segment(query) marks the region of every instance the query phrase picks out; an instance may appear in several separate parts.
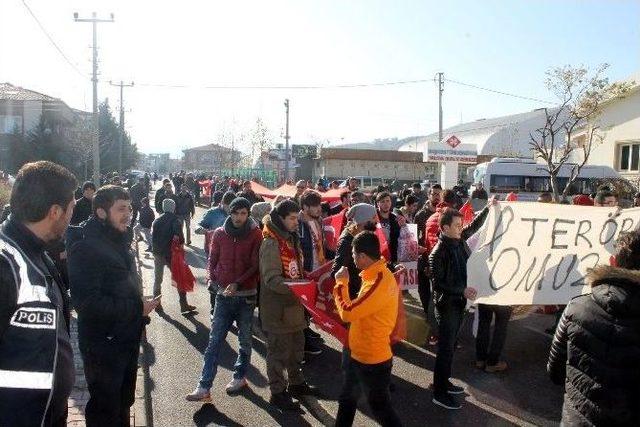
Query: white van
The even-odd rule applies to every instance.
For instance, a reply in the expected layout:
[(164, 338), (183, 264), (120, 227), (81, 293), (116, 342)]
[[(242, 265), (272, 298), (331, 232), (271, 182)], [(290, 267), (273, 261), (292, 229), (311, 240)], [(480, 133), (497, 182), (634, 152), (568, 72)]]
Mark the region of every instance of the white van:
[[(475, 188), (475, 183), (482, 182), (485, 189), (491, 195), (505, 195), (513, 191), (518, 191), (518, 200), (527, 201), (536, 201), (541, 192), (552, 192), (550, 178), (545, 165), (530, 159), (512, 158), (495, 158), (488, 162), (478, 164), (473, 172), (474, 183), (471, 187), (469, 195)], [(582, 194), (589, 194), (596, 191), (597, 180), (607, 178), (620, 178), (619, 174), (610, 167), (585, 165), (581, 170), (579, 175), (569, 191), (569, 195)], [(569, 179), (573, 164), (567, 164), (562, 166), (558, 175), (558, 184), (561, 192)]]

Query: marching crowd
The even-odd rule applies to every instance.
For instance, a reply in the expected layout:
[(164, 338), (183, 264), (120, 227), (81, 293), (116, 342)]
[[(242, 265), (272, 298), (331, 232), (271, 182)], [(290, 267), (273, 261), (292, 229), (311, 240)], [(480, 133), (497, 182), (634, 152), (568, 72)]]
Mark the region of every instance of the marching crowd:
[[(432, 403), (452, 411), (462, 407), (456, 396), (466, 391), (450, 382), (454, 353), (468, 300), (475, 300), (478, 291), (467, 283), (467, 261), (472, 251), (466, 240), (483, 225), (492, 206), (499, 202), (478, 185), (470, 198), (488, 200), (485, 207), (467, 220), (462, 203), (467, 191), (461, 184), (448, 190), (435, 183), (425, 191), (419, 183), (394, 193), (384, 186), (369, 194), (358, 188), (358, 179), (348, 179), (340, 200), (330, 204), (322, 201), (322, 192), (340, 187), (338, 182), (296, 182), (296, 195), (266, 201), (252, 190), (252, 182), (226, 178), (210, 180), (211, 205), (195, 228), (191, 225), (198, 204), (205, 203), (197, 179), (183, 172), (164, 179), (151, 204), (150, 183), (159, 177), (146, 175), (124, 189), (119, 177), (97, 189), (90, 181), (78, 189), (75, 177), (60, 165), (44, 161), (26, 164), (18, 173), (12, 188), (9, 215), (0, 228), (0, 425), (65, 425), (67, 401), (75, 376), (69, 333), (71, 306), (77, 312), (79, 341), (90, 398), (86, 410), (87, 426), (128, 425), (135, 387), (138, 353), (142, 331), (154, 310), (162, 311), (162, 284), (165, 267), (171, 267), (176, 245), (191, 245), (191, 232), (205, 235), (208, 288), (211, 298), (211, 328), (200, 377), (187, 401), (210, 401), (220, 351), (234, 322), (238, 328), (239, 351), (226, 392), (235, 393), (247, 386), (246, 374), (251, 362), (253, 317), (257, 306), (260, 328), (266, 333), (267, 375), (272, 404), (282, 410), (297, 410), (301, 396), (323, 394), (305, 379), (302, 367), (306, 356), (321, 354), (321, 336), (310, 327), (310, 315), (289, 286), (330, 261), (336, 283), (332, 294), (338, 314), (348, 328), (348, 343), (343, 350), (343, 383), (335, 425), (352, 426), (360, 395), (364, 393), (375, 420), (384, 426), (401, 426), (401, 417), (394, 410), (390, 396), (393, 359), (392, 338), (403, 296), (395, 278), (405, 273), (403, 265), (407, 224), (417, 224), (417, 244), (410, 248), (418, 262), (418, 292), (426, 318), (433, 327), (425, 345), (437, 346)], [(621, 236), (611, 265), (596, 268), (586, 277), (594, 292), (571, 300), (559, 319), (547, 366), (552, 381), (565, 385), (563, 425), (638, 425), (640, 418), (640, 234), (636, 231)], [(512, 307), (480, 304), (476, 349), (476, 367), (492, 374), (509, 368), (501, 357)], [(131, 245), (144, 241), (153, 257), (155, 276), (152, 297), (144, 297)], [(617, 196), (604, 187), (596, 195), (576, 198), (573, 203), (615, 207)], [(342, 214), (342, 230), (334, 248), (326, 240), (323, 218)], [(197, 308), (188, 303), (186, 291), (177, 291), (182, 314), (188, 315)], [(550, 194), (541, 194), (539, 202), (550, 203)]]

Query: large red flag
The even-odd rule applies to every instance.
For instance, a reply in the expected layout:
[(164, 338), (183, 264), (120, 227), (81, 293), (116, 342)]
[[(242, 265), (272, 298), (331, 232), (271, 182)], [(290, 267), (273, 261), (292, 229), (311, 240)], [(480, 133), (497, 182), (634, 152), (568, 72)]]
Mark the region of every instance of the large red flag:
[(342, 232), (342, 228), (345, 214), (346, 214), (346, 209), (337, 214), (323, 219), (323, 229), (328, 249), (335, 252), (337, 248), (338, 241)]
[(195, 278), (189, 266), (186, 262), (184, 249), (177, 239), (172, 240), (171, 249), (171, 266), (170, 266), (172, 281), (172, 285), (176, 287), (179, 291), (188, 292), (192, 292), (194, 288)]

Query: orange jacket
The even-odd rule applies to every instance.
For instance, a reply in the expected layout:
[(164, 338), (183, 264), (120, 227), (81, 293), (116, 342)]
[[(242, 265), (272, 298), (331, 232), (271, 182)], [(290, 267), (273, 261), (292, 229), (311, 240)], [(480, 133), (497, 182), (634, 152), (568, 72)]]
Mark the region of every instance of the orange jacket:
[(349, 296), (348, 278), (337, 281), (333, 294), (338, 312), (343, 321), (350, 323), (348, 339), (348, 345), (351, 351), (351, 357), (362, 364), (377, 364), (393, 358), (390, 343), (390, 336), (396, 324), (398, 309), (398, 295), (399, 289), (395, 278), (392, 273), (387, 267), (385, 259), (380, 259), (360, 273), (362, 280), (362, 285), (357, 298), (351, 300)]

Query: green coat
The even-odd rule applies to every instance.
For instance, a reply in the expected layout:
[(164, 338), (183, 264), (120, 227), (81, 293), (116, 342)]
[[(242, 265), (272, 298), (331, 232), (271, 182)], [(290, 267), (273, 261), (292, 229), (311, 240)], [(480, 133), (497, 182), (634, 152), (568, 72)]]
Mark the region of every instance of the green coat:
[[(260, 279), (260, 315), (263, 329), (267, 332), (284, 334), (301, 331), (307, 327), (303, 306), (298, 298), (285, 283), (285, 279), (277, 240), (266, 235), (261, 244), (259, 255)], [(301, 253), (300, 244), (296, 234), (287, 232), (275, 226), (268, 214), (264, 220), (264, 225), (282, 238), (294, 243), (296, 250)]]

